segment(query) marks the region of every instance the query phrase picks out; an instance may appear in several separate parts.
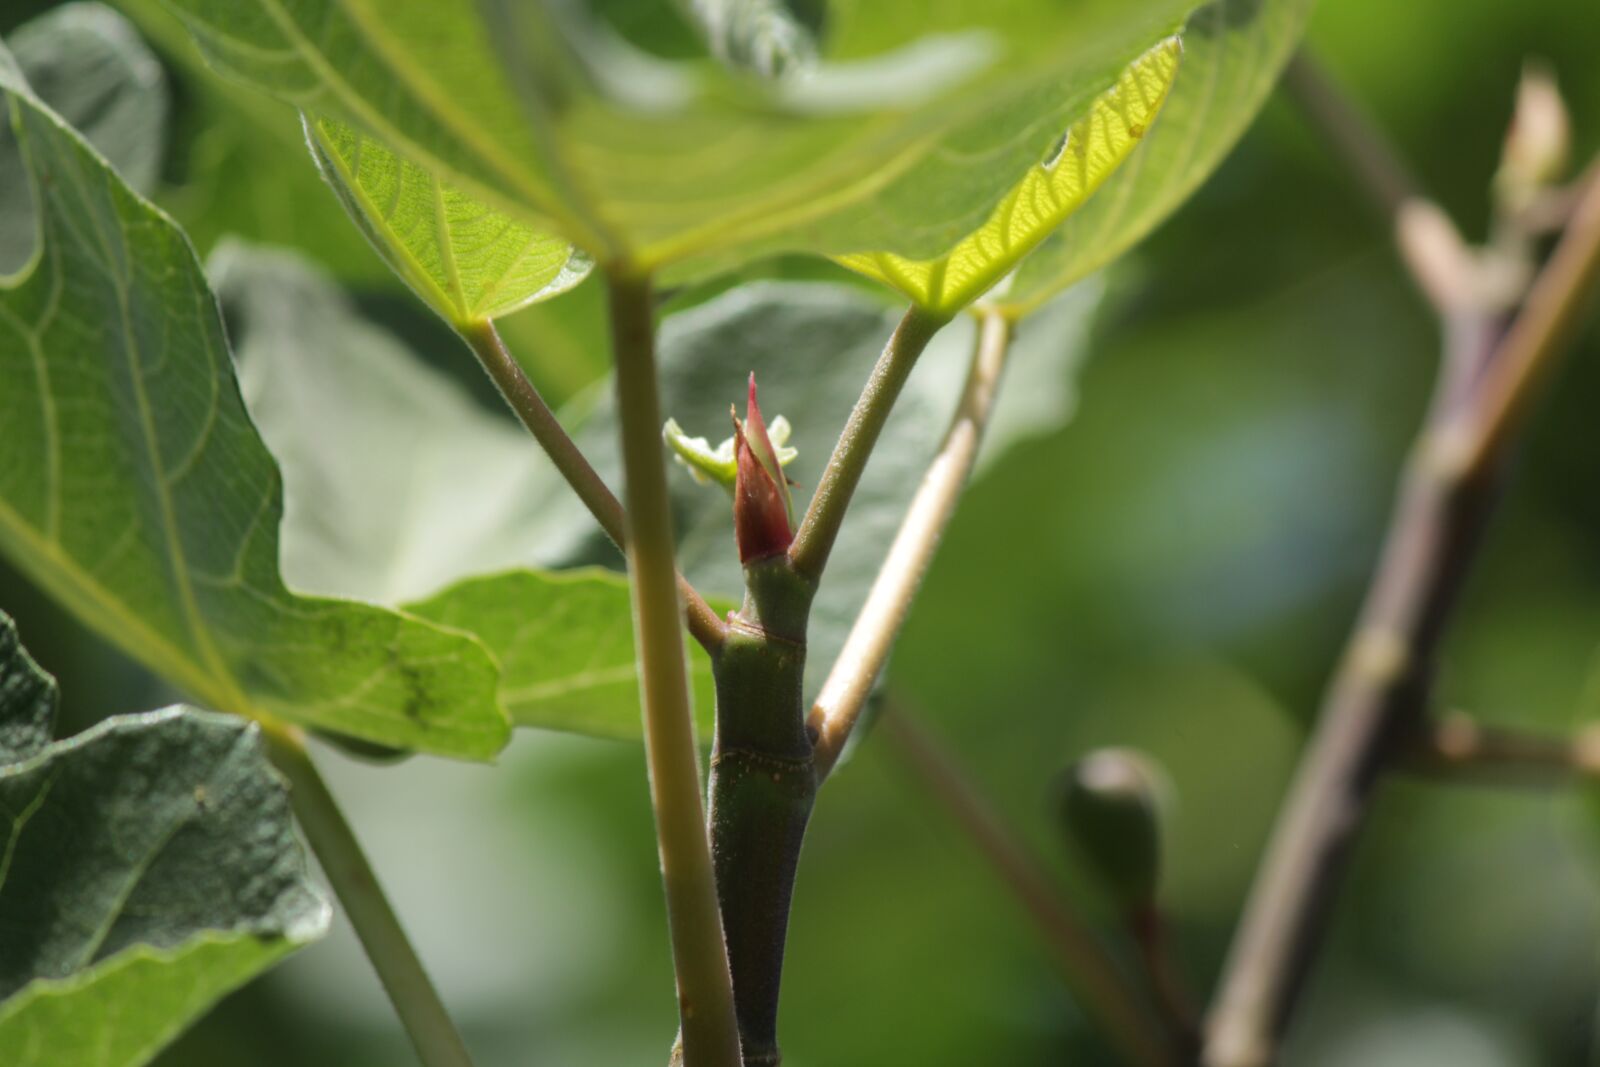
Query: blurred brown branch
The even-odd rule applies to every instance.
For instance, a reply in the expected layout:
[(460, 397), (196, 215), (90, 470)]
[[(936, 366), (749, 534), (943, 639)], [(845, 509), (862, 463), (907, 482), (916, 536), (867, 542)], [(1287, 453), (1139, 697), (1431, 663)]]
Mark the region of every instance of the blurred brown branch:
[[(1316, 65), (1302, 56), (1293, 66), (1284, 87), (1390, 215), (1404, 259), (1440, 316), (1445, 353), (1432, 402), (1415, 446), (1363, 609), (1328, 689), (1315, 728), (1260, 867), (1213, 1004), (1202, 1058), (1207, 1067), (1259, 1067), (1276, 1061), (1283, 1030), (1319, 947), (1350, 846), (1366, 812), (1374, 781), (1416, 731), (1428, 705), (1436, 655), (1536, 387), (1571, 338), (1600, 270), (1600, 177), (1590, 174), (1555, 251), (1530, 284), (1498, 268), (1506, 249), (1469, 250), (1443, 212), (1425, 199), (1385, 141)], [(1506, 169), (1526, 146), (1508, 138)], [(1508, 329), (1502, 326), (1508, 310), (1521, 305)], [(1497, 233), (1516, 233), (1516, 226), (1496, 226)]]
[(1467, 783), (1526, 785), (1566, 785), (1600, 778), (1600, 727), (1589, 726), (1568, 737), (1541, 735), (1483, 725), (1463, 712), (1451, 712), (1428, 726), (1405, 756), (1400, 768), (1410, 772)]

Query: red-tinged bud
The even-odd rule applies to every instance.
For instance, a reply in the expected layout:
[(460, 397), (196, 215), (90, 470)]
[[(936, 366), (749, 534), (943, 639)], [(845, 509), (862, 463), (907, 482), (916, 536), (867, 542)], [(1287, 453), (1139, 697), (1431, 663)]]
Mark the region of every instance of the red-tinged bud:
[(757, 456), (747, 435), (748, 427), (734, 418), (737, 471), (734, 492), (734, 516), (736, 540), (742, 565), (786, 553), (792, 540), (785, 494)]
[(762, 467), (777, 486), (782, 497), (787, 521), (792, 522), (792, 503), (786, 478), (775, 446), (770, 436), (757, 401), (757, 388), (755, 374), (751, 371), (748, 381), (747, 413), (744, 428), (751, 449)]

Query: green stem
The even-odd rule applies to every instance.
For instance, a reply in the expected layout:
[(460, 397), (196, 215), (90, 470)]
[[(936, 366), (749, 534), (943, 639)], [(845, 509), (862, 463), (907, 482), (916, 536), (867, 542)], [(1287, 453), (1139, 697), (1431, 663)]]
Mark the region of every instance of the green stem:
[[(464, 336), (497, 389), (616, 547), (625, 550), (627, 522), (622, 505), (567, 433), (517, 361), (507, 349), (491, 320), (461, 326)], [(690, 632), (709, 651), (714, 651), (725, 633), (726, 625), (687, 580), (680, 575), (677, 579)]]
[(640, 671), (647, 759), (677, 979), (684, 1054), (688, 1067), (739, 1067), (740, 1057), (730, 975), (701, 798), (699, 768), (682, 635), (654, 349), (654, 327), (650, 283), (645, 279), (614, 268), (607, 276), (628, 526), (626, 541), (634, 604), (636, 645)]
[(977, 339), (964, 390), (939, 448), (916, 491), (888, 553), (849, 634), (810, 711), (809, 725), (815, 739), (818, 776), (825, 778), (836, 763), (884, 665), (971, 472), (993, 404), (1014, 331), (1012, 323), (998, 311), (989, 310), (981, 313)]
[(805, 629), (814, 587), (779, 558), (754, 562), (745, 569), (747, 596), (713, 665), (717, 696), (717, 731), (712, 760), (710, 825), (720, 904), (726, 933), (744, 1061), (747, 1067), (772, 1067), (780, 1062), (777, 1028), (780, 986), (790, 908), (801, 847), (818, 784), (810, 742), (805, 729), (802, 687), (805, 656)]
[(299, 730), (274, 723), (261, 724), (272, 761), (289, 782), (292, 807), (308, 841), (352, 925), (424, 1067), (471, 1067), (471, 1061), (463, 1042), (399, 922), (353, 832), (310, 757)]
[(819, 579), (842, 524), (850, 502), (886, 420), (915, 363), (935, 333), (948, 322), (914, 306), (909, 309), (890, 338), (848, 420), (832, 454), (790, 548), (789, 557), (796, 572), (814, 582)]

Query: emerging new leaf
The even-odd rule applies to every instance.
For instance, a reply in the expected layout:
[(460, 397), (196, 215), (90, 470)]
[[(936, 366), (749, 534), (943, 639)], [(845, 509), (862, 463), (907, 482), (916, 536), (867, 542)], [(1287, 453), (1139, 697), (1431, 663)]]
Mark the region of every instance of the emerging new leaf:
[[(663, 437), (679, 464), (685, 468), (698, 485), (719, 484), (732, 493), (735, 487), (737, 468), (734, 437), (730, 436), (713, 448), (706, 437), (690, 437), (675, 420), (669, 418), (663, 428)], [(785, 416), (777, 416), (767, 428), (767, 437), (780, 468), (788, 466), (798, 455), (798, 450), (786, 446), (792, 434), (792, 428)]]
[(782, 470), (785, 461), (780, 454), (759, 409), (755, 374), (751, 371), (748, 381), (747, 414), (744, 428), (756, 458), (777, 487), (782, 497), (787, 520), (792, 523), (793, 506), (787, 479)]

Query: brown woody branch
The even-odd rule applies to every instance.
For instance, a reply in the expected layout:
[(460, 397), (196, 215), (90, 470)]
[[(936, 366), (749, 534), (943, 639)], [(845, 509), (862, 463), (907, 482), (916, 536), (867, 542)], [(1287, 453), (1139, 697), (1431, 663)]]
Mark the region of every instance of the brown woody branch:
[(1206, 1067), (1260, 1067), (1275, 1061), (1283, 1030), (1319, 946), (1351, 843), (1365, 815), (1375, 780), (1424, 722), (1439, 645), (1535, 390), (1573, 333), (1600, 269), (1600, 180), (1589, 180), (1555, 253), (1532, 284), (1521, 311), (1502, 335), (1500, 324), (1507, 296), (1482, 285), (1472, 257), (1460, 258), (1456, 231), (1407, 184), (1393, 179), (1404, 167), (1374, 158), (1392, 155), (1376, 133), (1350, 131), (1365, 124), (1327, 79), (1301, 60), (1286, 86), (1334, 145), (1350, 153), (1354, 167), (1393, 217), (1404, 258), (1441, 315), (1446, 350), (1433, 401), (1413, 454), (1365, 604), (1330, 687), (1248, 901), (1210, 1016), (1202, 1059)]

